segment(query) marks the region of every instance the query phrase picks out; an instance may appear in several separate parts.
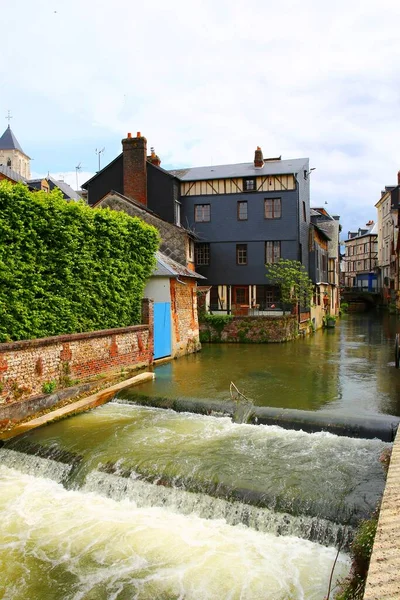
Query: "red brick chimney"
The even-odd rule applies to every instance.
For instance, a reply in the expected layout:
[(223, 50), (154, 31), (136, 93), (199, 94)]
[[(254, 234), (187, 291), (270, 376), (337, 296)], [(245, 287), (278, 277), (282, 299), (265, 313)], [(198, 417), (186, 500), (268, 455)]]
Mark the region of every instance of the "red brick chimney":
[(147, 173), (146, 169), (147, 155), (147, 140), (138, 132), (136, 138), (132, 138), (131, 133), (128, 133), (126, 138), (122, 140), (123, 152), (123, 194), (147, 206)]
[(257, 148), (255, 152), (254, 161), (254, 167), (257, 168), (263, 168), (264, 164), (263, 154), (261, 149), (258, 145)]
[(149, 162), (156, 166), (160, 166), (161, 162), (161, 160), (158, 155), (156, 155), (154, 147), (152, 147), (151, 150), (151, 154), (148, 158)]

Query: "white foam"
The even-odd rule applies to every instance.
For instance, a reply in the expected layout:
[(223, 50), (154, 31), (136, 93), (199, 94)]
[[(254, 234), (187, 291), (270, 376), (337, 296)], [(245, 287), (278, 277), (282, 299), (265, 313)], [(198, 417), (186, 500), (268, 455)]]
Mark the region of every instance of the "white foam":
[[(326, 594), (330, 574), (336, 551), (295, 537), (277, 537), (242, 527), (232, 527), (221, 520), (207, 520), (194, 516), (184, 516), (162, 508), (139, 508), (129, 501), (120, 502), (82, 491), (67, 491), (55, 482), (30, 476), (2, 466), (0, 470), (0, 517), (2, 521), (2, 537), (0, 541), (0, 563), (7, 564), (0, 585), (15, 590), (13, 600), (54, 597), (70, 600), (81, 598), (114, 598), (120, 590), (124, 597), (146, 600), (173, 598), (189, 600), (219, 600), (227, 598), (286, 600), (300, 599), (319, 600)], [(350, 560), (340, 553), (334, 578), (348, 574)]]

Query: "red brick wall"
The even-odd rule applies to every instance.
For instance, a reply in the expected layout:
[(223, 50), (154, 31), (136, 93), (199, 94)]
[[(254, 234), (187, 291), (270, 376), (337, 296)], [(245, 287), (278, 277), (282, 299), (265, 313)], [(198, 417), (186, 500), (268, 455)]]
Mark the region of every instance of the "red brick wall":
[(123, 194), (147, 206), (147, 174), (146, 170), (147, 154), (147, 140), (143, 137), (139, 137), (140, 133), (136, 138), (129, 137), (122, 140), (123, 152)]
[(173, 333), (174, 347), (173, 352), (174, 356), (179, 356), (200, 350), (199, 331), (199, 327), (197, 311), (197, 306), (196, 281), (191, 278), (186, 278), (182, 277), (183, 284), (175, 279), (170, 279), (171, 304), (173, 324)]
[(83, 379), (92, 375), (119, 369), (123, 367), (146, 366), (153, 361), (154, 340), (153, 335), (153, 301), (143, 300), (142, 320), (145, 324), (123, 328), (59, 336), (0, 344), (0, 404), (28, 398), (41, 393), (44, 382), (56, 381), (58, 386), (62, 387), (67, 379)]

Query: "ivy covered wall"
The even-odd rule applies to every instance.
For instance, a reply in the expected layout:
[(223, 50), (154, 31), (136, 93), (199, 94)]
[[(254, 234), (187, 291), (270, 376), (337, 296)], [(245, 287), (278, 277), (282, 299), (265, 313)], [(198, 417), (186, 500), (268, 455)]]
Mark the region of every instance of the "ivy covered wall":
[(200, 322), (200, 339), (201, 343), (212, 342), (251, 343), (268, 343), (289, 341), (297, 338), (299, 329), (296, 315), (289, 315), (278, 317), (236, 317), (225, 315), (202, 315)]
[(94, 210), (81, 202), (66, 202), (57, 190), (49, 194), (42, 192), (29, 192), (26, 186), (0, 182), (0, 342), (46, 337), (67, 333), (84, 332), (139, 324), (141, 319), (141, 302), (145, 284), (152, 272), (155, 262), (154, 254), (159, 245), (159, 236), (155, 228), (124, 213), (104, 209)]

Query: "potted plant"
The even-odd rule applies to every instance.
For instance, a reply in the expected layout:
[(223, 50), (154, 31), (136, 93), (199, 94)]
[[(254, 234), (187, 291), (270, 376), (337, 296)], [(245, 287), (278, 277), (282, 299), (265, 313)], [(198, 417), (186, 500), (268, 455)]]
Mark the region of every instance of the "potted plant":
[(327, 328), (334, 328), (336, 324), (337, 317), (334, 315), (328, 314), (323, 317), (323, 326)]

